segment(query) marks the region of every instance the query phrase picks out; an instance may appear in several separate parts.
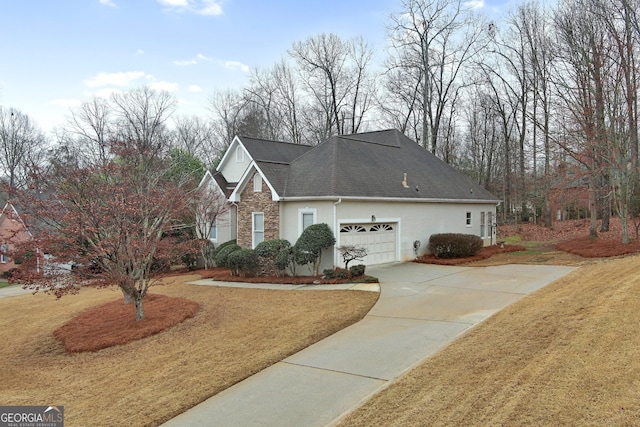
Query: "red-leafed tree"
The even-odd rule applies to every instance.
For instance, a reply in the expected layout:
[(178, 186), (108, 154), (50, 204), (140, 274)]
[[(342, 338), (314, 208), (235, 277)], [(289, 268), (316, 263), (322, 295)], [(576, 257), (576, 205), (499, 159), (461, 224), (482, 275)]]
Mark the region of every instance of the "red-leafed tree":
[[(170, 174), (170, 161), (155, 154), (148, 154), (119, 147), (115, 158), (110, 162), (82, 168), (66, 167), (47, 177), (39, 177), (37, 191), (20, 194), (20, 201), (25, 207), (25, 220), (35, 238), (18, 246), (16, 255), (24, 260), (14, 278), (29, 288), (51, 292), (60, 297), (69, 293), (76, 293), (84, 286), (103, 287), (117, 285), (122, 291), (126, 301), (135, 303), (137, 321), (144, 318), (143, 300), (158, 273), (168, 264), (182, 255), (184, 251), (172, 236), (189, 203), (192, 189), (187, 185), (192, 180), (178, 179)], [(45, 254), (44, 263), (36, 256), (28, 256), (39, 251)]]

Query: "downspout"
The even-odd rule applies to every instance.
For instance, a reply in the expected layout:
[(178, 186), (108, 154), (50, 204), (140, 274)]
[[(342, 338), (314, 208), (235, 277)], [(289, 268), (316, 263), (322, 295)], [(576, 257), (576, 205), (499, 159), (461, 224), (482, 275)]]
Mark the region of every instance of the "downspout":
[[(333, 224), (334, 236), (336, 240), (336, 242), (338, 242), (339, 236), (338, 224), (337, 213), (337, 205), (341, 203), (343, 198), (339, 198), (334, 204), (333, 202)], [(338, 266), (338, 251), (334, 249), (334, 266)]]

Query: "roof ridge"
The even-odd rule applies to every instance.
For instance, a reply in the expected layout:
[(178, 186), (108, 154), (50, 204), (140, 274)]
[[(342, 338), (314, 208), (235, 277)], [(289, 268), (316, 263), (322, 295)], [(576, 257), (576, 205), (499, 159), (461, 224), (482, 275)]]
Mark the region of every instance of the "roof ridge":
[(251, 139), (256, 141), (269, 142), (296, 146), (300, 146), (313, 147), (312, 145), (304, 144), (300, 144), (292, 142), (286, 141), (282, 141), (271, 139), (259, 138), (246, 135), (238, 135), (238, 138), (242, 140), (243, 138), (246, 139)]

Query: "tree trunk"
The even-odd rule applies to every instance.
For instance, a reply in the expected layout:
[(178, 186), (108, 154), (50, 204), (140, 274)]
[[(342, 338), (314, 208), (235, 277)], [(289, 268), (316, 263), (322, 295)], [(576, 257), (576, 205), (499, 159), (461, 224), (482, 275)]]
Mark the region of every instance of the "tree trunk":
[(140, 294), (135, 297), (136, 318), (136, 322), (137, 321), (144, 319), (143, 297), (141, 294)]
[(125, 305), (132, 303), (135, 301), (135, 298), (129, 294), (122, 288), (121, 287), (121, 291), (123, 295)]

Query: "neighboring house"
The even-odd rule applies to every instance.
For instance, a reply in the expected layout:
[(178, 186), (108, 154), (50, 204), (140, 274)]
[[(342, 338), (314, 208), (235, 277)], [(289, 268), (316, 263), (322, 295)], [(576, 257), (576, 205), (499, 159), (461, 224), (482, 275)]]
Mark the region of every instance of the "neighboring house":
[(32, 238), (32, 237), (25, 224), (21, 218), (15, 206), (11, 202), (6, 202), (0, 214), (0, 275), (12, 269), (18, 267), (11, 255), (11, 254), (18, 242), (24, 241)]
[(229, 225), (228, 231), (219, 225), (216, 236), (217, 244), (236, 237), (240, 246), (253, 249), (260, 241), (282, 238), (294, 244), (306, 226), (317, 223), (326, 223), (335, 232), (336, 244), (323, 258), (322, 268), (343, 264), (337, 247), (344, 245), (353, 245), (366, 248), (368, 254), (364, 260), (366, 265), (409, 260), (425, 252), (430, 234), (451, 232), (479, 235), (487, 245), (495, 241), (495, 212), (499, 199), (461, 173), (439, 159), (396, 130), (336, 136), (314, 147), (245, 137), (234, 138), (214, 174), (208, 174), (201, 185), (218, 185), (221, 194), (226, 194), (232, 207), (221, 221)]

